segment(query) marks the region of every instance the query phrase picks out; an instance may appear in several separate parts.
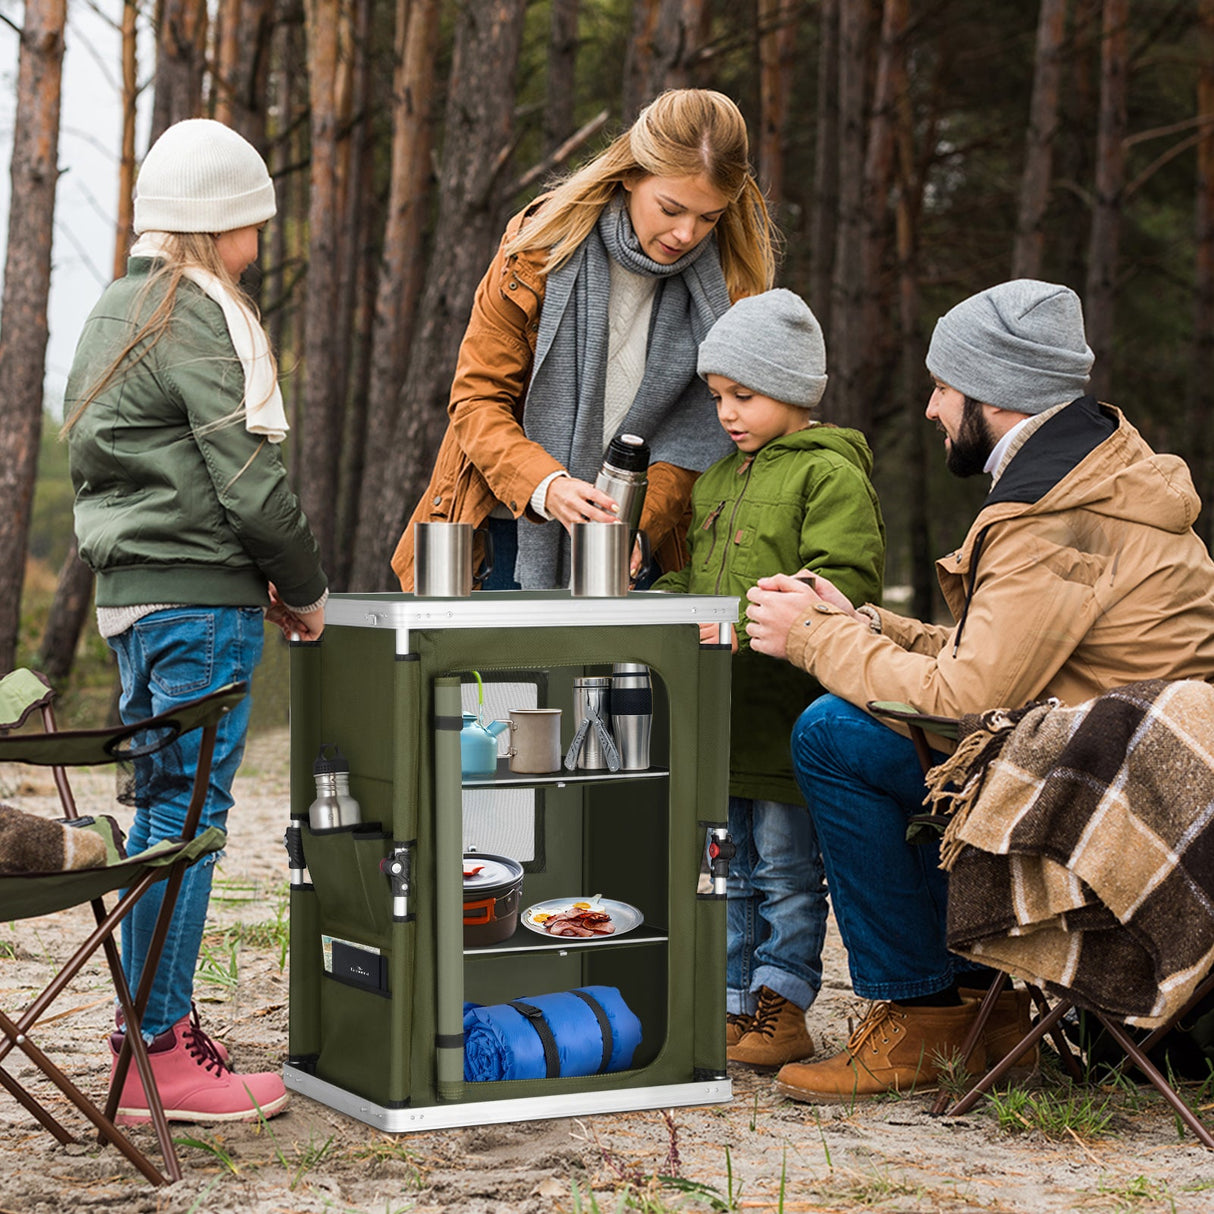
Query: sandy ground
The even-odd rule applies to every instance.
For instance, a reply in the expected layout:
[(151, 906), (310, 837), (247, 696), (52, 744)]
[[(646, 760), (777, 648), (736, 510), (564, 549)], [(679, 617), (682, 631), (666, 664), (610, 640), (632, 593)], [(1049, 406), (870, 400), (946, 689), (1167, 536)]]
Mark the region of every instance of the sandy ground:
[[(932, 1119), (922, 1096), (846, 1108), (799, 1106), (774, 1094), (769, 1077), (733, 1072), (734, 1100), (728, 1105), (388, 1136), (297, 1094), (284, 1114), (264, 1124), (174, 1127), (186, 1178), (167, 1189), (153, 1190), (113, 1148), (99, 1148), (81, 1117), (36, 1079), (26, 1059), (14, 1051), (2, 1065), (41, 1092), (82, 1140), (62, 1148), (0, 1092), (0, 1211), (117, 1210), (163, 1214), (212, 1211), (270, 1214), (341, 1211), (387, 1214), (449, 1210), (477, 1214), (636, 1210), (905, 1211), (1214, 1211), (1214, 1155), (1177, 1134), (1176, 1122), (1154, 1095), (1122, 1091), (1086, 1093), (1109, 1103), (1109, 1124), (1100, 1134), (1002, 1130), (989, 1105), (959, 1119)], [(282, 941), (286, 886), (285, 853), (279, 844), (287, 816), (286, 733), (280, 729), (254, 738), (240, 778), (231, 844), (217, 880), (211, 932), (196, 993), (205, 1025), (228, 1046), (241, 1071), (280, 1067), (287, 1041), (287, 979)], [(107, 1080), (110, 1007), (100, 969), (89, 969), (52, 1006), (35, 1039), (98, 1098)], [(87, 911), (0, 925), (0, 1006), (11, 1014), (25, 1004), (92, 921)], [(822, 1054), (842, 1047), (849, 1018), (864, 1013), (848, 988), (843, 951), (833, 933), (828, 943), (826, 988), (809, 1016)], [(56, 814), (52, 785), (42, 772), (0, 767), (0, 797), (28, 809)], [(112, 813), (112, 777), (82, 772), (73, 779), (85, 808)], [(154, 1150), (151, 1132), (135, 1131), (138, 1142)], [(243, 923), (246, 941), (233, 944)]]

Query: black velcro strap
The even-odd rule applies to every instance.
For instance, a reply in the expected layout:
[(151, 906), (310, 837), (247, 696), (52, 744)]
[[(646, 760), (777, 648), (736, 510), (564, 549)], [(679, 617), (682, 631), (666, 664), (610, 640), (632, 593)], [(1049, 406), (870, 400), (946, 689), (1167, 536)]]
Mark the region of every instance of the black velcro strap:
[(463, 728), (463, 721), (462, 716), (438, 715), (436, 714), (433, 719), (434, 728), (438, 730), (444, 730), (460, 732)]
[(598, 1072), (603, 1073), (607, 1071), (610, 1063), (613, 1051), (613, 1034), (609, 1020), (601, 1004), (586, 991), (574, 988), (569, 992), (578, 997), (591, 1009), (598, 1023), (602, 1040), (602, 1060)]
[(560, 1070), (559, 1055), (555, 1038), (545, 1018), (542, 1010), (535, 1006), (516, 999), (506, 1004), (527, 1018), (539, 1037), (543, 1048), (547, 1078), (559, 1078)]
[(435, 1046), (439, 1049), (463, 1049), (465, 1042), (465, 1036), (463, 1032), (456, 1034), (435, 1034)]

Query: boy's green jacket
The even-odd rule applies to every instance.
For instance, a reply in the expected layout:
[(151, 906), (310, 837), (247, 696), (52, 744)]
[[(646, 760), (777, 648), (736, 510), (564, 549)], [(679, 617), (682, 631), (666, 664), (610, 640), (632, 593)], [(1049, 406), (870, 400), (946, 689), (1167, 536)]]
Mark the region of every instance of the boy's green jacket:
[(664, 575), (653, 586), (660, 591), (739, 596), (738, 649), (732, 669), (730, 794), (745, 797), (803, 804), (792, 770), (788, 736), (798, 715), (823, 689), (809, 676), (788, 662), (751, 651), (745, 630), (746, 592), (762, 576), (808, 569), (827, 578), (856, 605), (880, 601), (885, 555), (884, 527), (878, 499), (869, 479), (873, 457), (864, 436), (857, 430), (817, 424), (769, 442), (754, 455), (738, 452), (706, 469), (693, 488), (689, 563), (680, 571)]

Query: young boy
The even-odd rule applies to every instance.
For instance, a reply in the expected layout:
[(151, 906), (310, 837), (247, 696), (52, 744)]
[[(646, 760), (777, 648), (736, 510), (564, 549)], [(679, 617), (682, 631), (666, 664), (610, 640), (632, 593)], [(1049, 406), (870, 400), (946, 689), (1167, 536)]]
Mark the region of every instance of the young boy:
[[(796, 717), (822, 690), (804, 671), (751, 650), (745, 630), (746, 591), (761, 577), (778, 572), (823, 574), (855, 602), (875, 601), (881, 593), (885, 550), (883, 518), (869, 476), (873, 458), (862, 433), (822, 423), (814, 416), (826, 386), (824, 341), (819, 323), (801, 297), (781, 288), (741, 300), (717, 321), (699, 348), (697, 371), (709, 386), (720, 422), (737, 450), (705, 471), (693, 487), (689, 562), (681, 571), (663, 576), (653, 588), (673, 592), (738, 595), (740, 618), (733, 631), (729, 828), (736, 849), (727, 885), (727, 1057), (762, 1072), (813, 1054), (804, 1014), (820, 990), (822, 949), (828, 912), (824, 873), (814, 830), (792, 772), (789, 738)], [(703, 634), (715, 642), (715, 624)]]

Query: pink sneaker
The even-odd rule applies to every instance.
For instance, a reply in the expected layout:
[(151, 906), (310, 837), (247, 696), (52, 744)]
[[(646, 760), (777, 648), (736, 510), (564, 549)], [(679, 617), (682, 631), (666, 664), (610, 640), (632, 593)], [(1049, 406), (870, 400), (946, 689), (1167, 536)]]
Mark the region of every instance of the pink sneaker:
[[(206, 1034), (201, 1028), (196, 1005), (191, 1003), (191, 1019), (194, 1032), (203, 1036), (225, 1065), (231, 1069), (231, 1065), (229, 1052), (224, 1044)], [(115, 1036), (114, 1047), (116, 1051), (121, 1048), (121, 1033), (125, 1027), (125, 1018), (122, 1008), (118, 1007), (115, 1011), (115, 1024), (119, 1031)]]
[[(285, 1109), (289, 1096), (279, 1075), (273, 1072), (238, 1075), (222, 1062), (214, 1044), (188, 1015), (148, 1044), (149, 1057), (167, 1120), (185, 1122), (216, 1122), (257, 1119), (259, 1115), (270, 1117)], [(140, 1076), (132, 1061), (121, 1094), (115, 1122), (121, 1126), (150, 1123), (150, 1112)], [(114, 1069), (122, 1042), (121, 1034), (113, 1034), (110, 1039)]]

